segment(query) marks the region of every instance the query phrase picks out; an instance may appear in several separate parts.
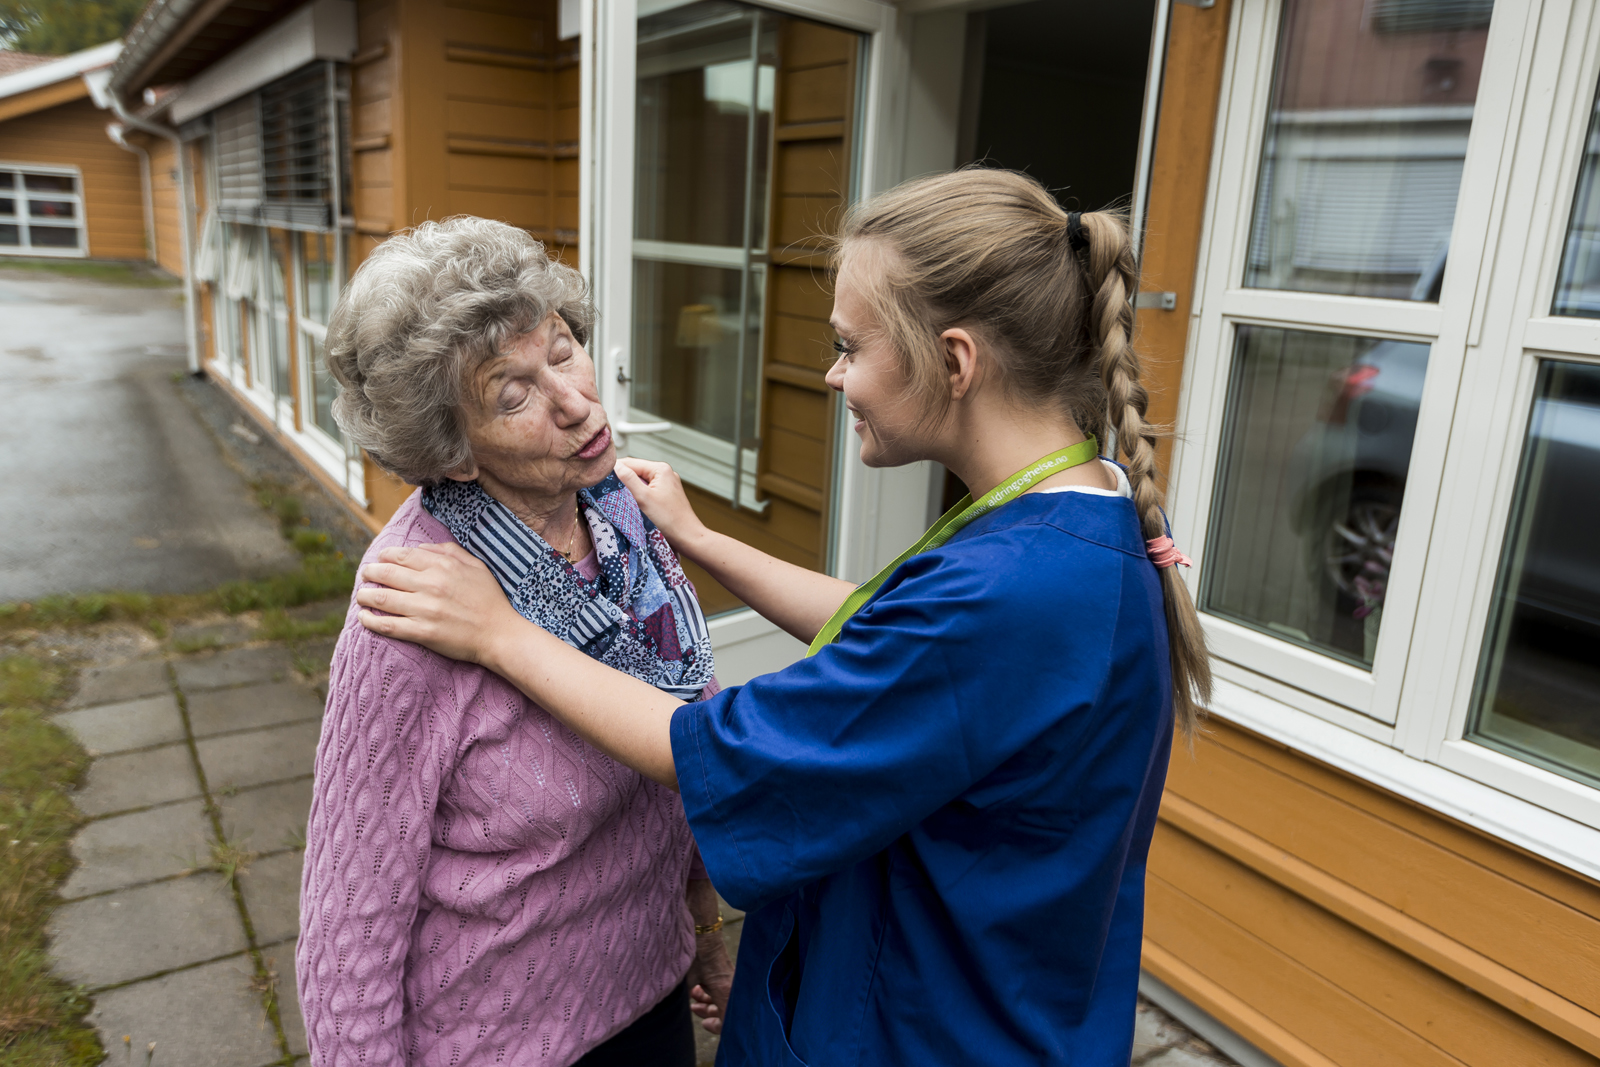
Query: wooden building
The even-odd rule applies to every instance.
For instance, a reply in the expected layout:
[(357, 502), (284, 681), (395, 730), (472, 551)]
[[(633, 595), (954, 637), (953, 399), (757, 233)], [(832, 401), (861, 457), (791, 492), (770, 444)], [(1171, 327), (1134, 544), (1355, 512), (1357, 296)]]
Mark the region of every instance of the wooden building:
[(0, 75), (0, 256), (77, 257), (141, 260), (149, 256), (149, 235), (139, 155), (110, 141), (105, 130), (110, 117), (94, 103), (86, 76), (110, 66), (121, 51), (120, 41), (62, 57), (8, 65), (13, 71)]
[[(837, 401), (824, 387), (830, 302), (816, 240), (847, 202), (910, 177), (980, 159), (1029, 169), (1081, 208), (1127, 202), (1143, 239), (1138, 342), (1153, 376), (1153, 413), (1178, 431), (1166, 453), (1168, 507), (1213, 651), (1219, 690), (1192, 753), (1177, 745), (1149, 872), (1145, 988), (1244, 1063), (1311, 1066), (1580, 1064), (1600, 1053), (1600, 677), (1587, 650), (1600, 635), (1600, 567), (1589, 544), (1600, 497), (1600, 121), (1600, 0), (1033, 0), (765, 0), (312, 0), (156, 0), (134, 28), (108, 82), (117, 100), (172, 86), (155, 113), (180, 139), (204, 366), (374, 525), (408, 492), (340, 442), (319, 351), (338, 284), (379, 240), (418, 221), (467, 211), (523, 225), (588, 275), (603, 314), (592, 342), (609, 414), (628, 451), (673, 462), (711, 523), (780, 556), (858, 581), (895, 556), (942, 509), (945, 473), (925, 466), (871, 471), (857, 461)], [(724, 682), (788, 663), (801, 649), (701, 575)], [(291, 182), (285, 159), (317, 161)]]

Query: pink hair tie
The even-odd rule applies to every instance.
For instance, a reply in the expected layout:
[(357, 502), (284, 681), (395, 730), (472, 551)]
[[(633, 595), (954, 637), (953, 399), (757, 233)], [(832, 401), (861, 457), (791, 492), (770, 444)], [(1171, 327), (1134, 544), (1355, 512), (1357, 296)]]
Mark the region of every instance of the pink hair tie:
[(1150, 559), (1158, 569), (1179, 565), (1192, 568), (1192, 561), (1178, 549), (1169, 535), (1147, 541), (1147, 553)]

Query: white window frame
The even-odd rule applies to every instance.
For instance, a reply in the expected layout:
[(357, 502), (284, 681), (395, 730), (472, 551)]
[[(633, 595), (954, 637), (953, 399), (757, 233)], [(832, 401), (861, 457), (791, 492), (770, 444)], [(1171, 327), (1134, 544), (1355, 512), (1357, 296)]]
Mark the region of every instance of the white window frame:
[[(347, 493), (365, 507), (364, 471), (360, 455), (352, 447), (328, 434), (316, 421), (311, 342), (326, 347), (327, 325), (303, 315), (308, 277), (303, 243), (297, 230), (292, 236), (292, 276), (290, 284), (294, 287), (297, 374), (299, 387), (296, 399), (301, 414), (300, 427), (294, 437), (313, 460), (344, 487)], [(340, 244), (348, 238), (348, 231), (324, 231), (324, 235), (332, 238), (334, 288), (330, 295), (330, 313), (340, 294), (338, 285), (343, 259)]]
[[(1549, 315), (1600, 72), (1600, 0), (1501, 0), (1493, 14), (1440, 300), (1437, 305), (1242, 288), (1283, 0), (1242, 0), (1231, 21), (1214, 155), (1169, 496), (1178, 541), (1203, 565), (1236, 325), (1245, 323), (1423, 341), (1431, 346), (1385, 615), (1370, 674), (1252, 630), (1203, 615), (1218, 680), (1213, 713), (1587, 875), (1600, 878), (1600, 791), (1466, 739), (1467, 723), (1541, 357), (1600, 362), (1600, 321)], [(1201, 591), (1197, 575), (1187, 573), (1192, 593)]]
[[(13, 192), (18, 212), (12, 216), (0, 216), (0, 221), (18, 226), (23, 242), (15, 246), (0, 246), (0, 255), (39, 258), (86, 258), (90, 255), (86, 199), (81, 171), (78, 167), (68, 165), (19, 162), (0, 160), (0, 171), (13, 174)], [(56, 192), (33, 194), (38, 198), (71, 202), (75, 207), (75, 216), (70, 227), (58, 221), (44, 221), (45, 226), (61, 229), (75, 228), (78, 236), (78, 247), (69, 249), (31, 245), (31, 229), (33, 222), (27, 211), (28, 193), (24, 185), (24, 175), (28, 173), (72, 177), (75, 190), (71, 193)]]

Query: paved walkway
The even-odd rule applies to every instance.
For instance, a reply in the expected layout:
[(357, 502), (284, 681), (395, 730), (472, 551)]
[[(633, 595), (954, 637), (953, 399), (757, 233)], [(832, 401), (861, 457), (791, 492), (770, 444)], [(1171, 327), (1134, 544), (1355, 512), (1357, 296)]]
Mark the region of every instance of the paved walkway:
[[(91, 820), (73, 842), (79, 865), (64, 886), (51, 931), (57, 973), (89, 988), (96, 1005), (90, 1017), (108, 1050), (119, 1050), (126, 1034), (136, 1050), (156, 1041), (158, 1067), (258, 1067), (304, 1063), (306, 1041), (294, 989), (293, 963), (303, 842), (331, 639), (286, 646), (251, 642), (247, 619), (175, 630), (177, 640), (211, 639), (238, 647), (190, 655), (158, 654), (85, 670), (69, 709), (56, 716), (96, 757), (76, 801)], [(1140, 1067), (1219, 1067), (1232, 1063), (1156, 1007), (1141, 1001), (1133, 1062)], [(743, 915), (725, 905), (729, 948), (736, 952)], [(701, 1064), (714, 1060), (717, 1040), (696, 1026)], [(296, 609), (303, 618), (323, 618), (334, 604)], [(233, 881), (226, 868), (247, 854)]]
[[(262, 1067), (306, 1054), (292, 976), (301, 854), (331, 641), (292, 647), (269, 645), (180, 657), (142, 659), (86, 671), (71, 708), (57, 717), (97, 756), (75, 801), (91, 819), (72, 846), (80, 865), (64, 886), (51, 931), (57, 973), (92, 990), (95, 1006), (91, 1017), (108, 1049), (118, 1048), (127, 1034), (139, 1050), (156, 1041), (160, 1067)], [(231, 882), (226, 867), (241, 852), (256, 853)]]
[(227, 581), (294, 567), (295, 557), (239, 475), (223, 461), (214, 441), (174, 387), (172, 378), (185, 372), (182, 315), (176, 289), (131, 287), (0, 267), (0, 457), (0, 602), (29, 599), (43, 594), (121, 589), (161, 592), (195, 592)]

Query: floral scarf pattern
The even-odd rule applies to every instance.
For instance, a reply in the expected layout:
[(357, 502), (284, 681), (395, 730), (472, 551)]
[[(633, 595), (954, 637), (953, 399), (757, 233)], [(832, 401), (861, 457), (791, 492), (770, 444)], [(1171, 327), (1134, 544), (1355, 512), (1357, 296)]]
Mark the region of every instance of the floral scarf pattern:
[(714, 662), (707, 624), (691, 584), (662, 533), (642, 513), (633, 497), (614, 474), (593, 487), (578, 492), (579, 507), (594, 543), (600, 573), (593, 580), (585, 578), (573, 564), (476, 483), (449, 481), (424, 490), (421, 503), (468, 550), (490, 568), (516, 612), (597, 660), (685, 700), (696, 700), (713, 678)]

